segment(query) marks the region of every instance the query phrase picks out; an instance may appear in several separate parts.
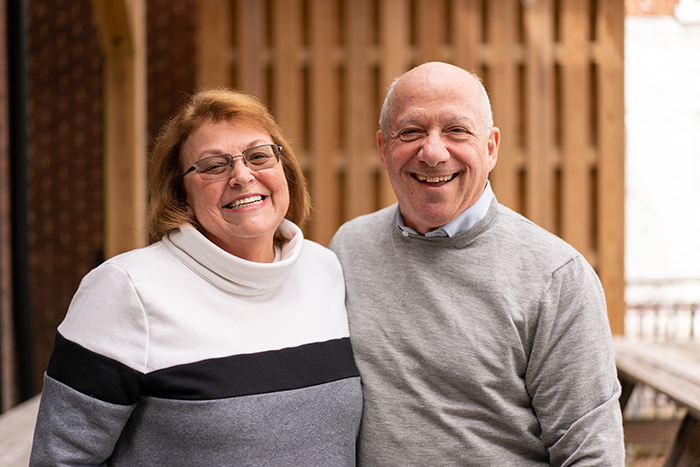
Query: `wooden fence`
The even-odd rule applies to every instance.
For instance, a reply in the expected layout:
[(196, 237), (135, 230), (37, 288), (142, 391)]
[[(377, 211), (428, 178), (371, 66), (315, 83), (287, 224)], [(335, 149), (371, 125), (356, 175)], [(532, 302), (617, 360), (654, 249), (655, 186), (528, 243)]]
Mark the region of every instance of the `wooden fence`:
[(596, 269), (605, 288), (613, 333), (623, 333), (623, 244), (624, 144), (623, 69), (624, 0), (200, 0), (198, 8), (198, 79), (201, 86), (229, 85), (254, 93), (269, 104), (303, 161), (314, 200), (314, 218), (306, 230), (308, 237), (327, 245), (340, 223), (396, 201), (379, 161), (375, 145), (378, 115), (386, 89), (395, 77), (422, 62), (437, 60), (452, 63), (482, 75), (492, 101), (495, 123), (503, 133), (499, 161), (490, 178), (498, 200), (563, 238), (581, 251)]

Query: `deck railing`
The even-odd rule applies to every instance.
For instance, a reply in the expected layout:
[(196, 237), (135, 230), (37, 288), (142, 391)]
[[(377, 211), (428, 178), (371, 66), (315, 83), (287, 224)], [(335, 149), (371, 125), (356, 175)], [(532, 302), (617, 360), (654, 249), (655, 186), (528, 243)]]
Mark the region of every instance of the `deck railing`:
[[(624, 414), (626, 441), (633, 451), (638, 447), (649, 446), (653, 449), (663, 449), (671, 443), (686, 413), (686, 409), (677, 405), (665, 395), (644, 384), (637, 384), (625, 407)], [(641, 304), (628, 306), (625, 315), (624, 334), (627, 339), (661, 343), (668, 342), (684, 342), (692, 340), (700, 340), (700, 305), (683, 303), (659, 303), (655, 304)]]

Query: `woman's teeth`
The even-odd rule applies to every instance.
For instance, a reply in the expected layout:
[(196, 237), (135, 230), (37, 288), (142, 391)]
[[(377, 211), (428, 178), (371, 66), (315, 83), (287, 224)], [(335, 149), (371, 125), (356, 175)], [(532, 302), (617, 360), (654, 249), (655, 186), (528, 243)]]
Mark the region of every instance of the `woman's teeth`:
[(254, 196), (237, 200), (227, 205), (226, 207), (232, 209), (237, 209), (251, 206), (256, 205), (262, 203), (264, 199), (262, 196), (258, 195), (259, 196)]

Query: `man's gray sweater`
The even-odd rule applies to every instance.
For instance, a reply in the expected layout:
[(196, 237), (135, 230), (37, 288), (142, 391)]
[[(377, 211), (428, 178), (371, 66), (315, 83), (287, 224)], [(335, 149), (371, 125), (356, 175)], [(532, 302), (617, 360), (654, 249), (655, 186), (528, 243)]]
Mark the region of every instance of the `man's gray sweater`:
[(344, 268), (351, 339), (363, 386), (364, 406), (358, 450), (358, 466), (464, 465), (487, 466), (585, 465), (623, 466), (624, 462), (623, 432), (618, 398), (620, 393), (603, 291), (596, 274), (584, 258), (565, 242), (494, 201), (486, 217), (472, 228), (450, 238), (402, 234), (395, 224), (396, 205), (354, 220), (342, 226), (331, 243)]

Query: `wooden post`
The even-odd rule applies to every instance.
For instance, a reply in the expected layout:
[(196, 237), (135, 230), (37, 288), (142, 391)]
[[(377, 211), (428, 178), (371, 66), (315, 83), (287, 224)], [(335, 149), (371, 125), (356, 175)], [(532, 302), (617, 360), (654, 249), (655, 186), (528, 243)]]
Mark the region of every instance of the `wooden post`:
[(454, 9), (451, 19), (451, 27), (454, 37), (454, 49), (453, 60), (454, 64), (464, 69), (478, 74), (478, 67), (480, 63), (479, 51), (478, 47), (481, 41), (482, 31), (480, 2), (476, 0), (457, 0), (453, 1)]
[(519, 211), (518, 174), (521, 162), (517, 156), (517, 136), (516, 113), (513, 107), (518, 95), (516, 78), (517, 64), (515, 54), (516, 39), (515, 34), (516, 29), (517, 3), (510, 0), (494, 0), (488, 3), (488, 18), (489, 68), (486, 85), (491, 99), (494, 116), (494, 125), (501, 130), (501, 141), (497, 163), (490, 177), (496, 197), (501, 204)]
[(199, 87), (214, 87), (230, 85), (231, 77), (231, 59), (230, 55), (231, 45), (231, 33), (232, 23), (230, 0), (197, 0), (197, 83)]
[[(237, 4), (236, 15), (239, 19), (236, 30), (238, 49), (237, 82), (241, 90), (256, 95), (261, 101), (266, 101), (266, 94), (263, 55), (265, 49), (264, 38), (266, 34), (266, 14), (263, 3), (257, 0), (239, 0)], [(224, 50), (229, 49), (224, 43), (218, 46)]]
[(303, 34), (301, 0), (274, 0), (270, 12), (273, 16), (272, 21), (272, 34), (274, 51), (272, 88), (275, 98), (273, 110), (275, 117), (294, 147), (296, 155), (302, 165), (306, 169), (306, 160), (303, 149), (307, 146), (304, 139), (303, 86), (303, 67), (301, 59), (302, 40)]
[(619, 1), (598, 0), (599, 17), (597, 22), (598, 54), (597, 80), (599, 92), (598, 105), (598, 145), (599, 157), (598, 161), (599, 239), (599, 275), (605, 291), (611, 328), (614, 334), (623, 334), (625, 309), (624, 296), (624, 166), (625, 144), (624, 107), (624, 1)]
[(432, 61), (445, 61), (443, 50), (444, 45), (447, 41), (445, 24), (446, 12), (446, 6), (444, 0), (418, 0), (416, 3), (416, 30), (417, 42), (416, 47), (417, 56), (416, 65)]
[(311, 227), (311, 237), (323, 245), (328, 245), (340, 221), (338, 214), (339, 201), (337, 152), (339, 137), (338, 117), (339, 113), (337, 64), (334, 54), (337, 38), (338, 28), (335, 20), (338, 16), (338, 0), (313, 0), (309, 2), (311, 25), (311, 52), (312, 60), (310, 72), (310, 119), (313, 130), (311, 134), (311, 154), (312, 172), (310, 185), (314, 203), (314, 217)]
[[(379, 18), (381, 35), (380, 40), (381, 47), (380, 60), (380, 101), (384, 99), (389, 87), (394, 80), (407, 71), (410, 65), (409, 28), (409, 6), (407, 0), (383, 0), (380, 4)], [(397, 201), (386, 172), (382, 170), (379, 185), (379, 202), (381, 207), (389, 206)], [(378, 114), (375, 119), (379, 118)]]
[(145, 245), (146, 161), (146, 41), (145, 0), (93, 0), (92, 4), (96, 15), (105, 60), (104, 73), (105, 154), (104, 159), (105, 206), (105, 258)]
[(369, 0), (355, 0), (351, 2), (346, 2), (344, 15), (347, 31), (346, 48), (347, 52), (344, 96), (346, 121), (345, 154), (345, 166), (344, 215), (349, 219), (374, 211), (374, 179), (372, 175), (379, 159), (374, 145), (377, 117), (374, 113), (370, 83), (371, 78), (367, 55), (369, 47), (370, 15)]
[(554, 79), (552, 15), (552, 4), (551, 0), (526, 3), (524, 14), (525, 46), (525, 90), (526, 96), (524, 113), (525, 141), (527, 164), (527, 172), (525, 198), (525, 210), (529, 219), (548, 230), (554, 232), (553, 162), (552, 149), (554, 144), (553, 137)]
[(591, 60), (589, 51), (590, 25), (587, 2), (580, 0), (563, 0), (561, 4), (561, 89), (562, 157), (561, 165), (562, 171), (562, 237), (584, 255), (593, 264), (592, 220), (592, 199), (590, 175), (594, 162), (589, 155), (592, 151), (590, 108), (592, 99), (589, 72)]

